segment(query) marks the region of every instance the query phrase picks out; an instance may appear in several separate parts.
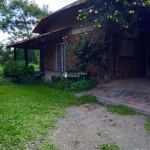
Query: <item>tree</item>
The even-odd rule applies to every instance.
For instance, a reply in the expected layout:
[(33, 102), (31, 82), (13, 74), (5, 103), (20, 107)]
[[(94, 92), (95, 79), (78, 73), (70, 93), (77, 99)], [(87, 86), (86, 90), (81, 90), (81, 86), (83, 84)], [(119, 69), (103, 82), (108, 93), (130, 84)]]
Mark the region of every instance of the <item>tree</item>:
[(1, 43), (0, 44), (0, 64), (3, 65), (4, 65), (5, 62), (9, 60), (12, 60), (13, 57), (12, 52), (11, 50), (6, 50), (5, 46)]
[[(94, 79), (93, 72), (93, 67), (91, 66), (105, 67), (105, 64), (102, 63), (102, 55), (105, 51), (105, 46), (103, 42), (101, 42), (101, 38), (99, 35), (97, 38), (92, 36), (93, 35), (92, 31), (90, 34), (87, 34), (81, 33), (79, 36), (71, 46), (70, 48), (73, 52), (76, 57), (76, 60), (72, 61), (74, 62), (74, 66), (73, 67), (78, 70), (83, 72), (87, 70), (87, 69), (89, 70), (92, 77), (92, 79)], [(97, 76), (97, 80), (99, 77), (99, 73)]]
[[(43, 8), (40, 8), (34, 1), (24, 0), (5, 0), (7, 1), (1, 0), (0, 5), (0, 10), (1, 8), (0, 15), (1, 16), (0, 23), (0, 30), (1, 30), (9, 34), (8, 42), (7, 44), (30, 38), (36, 35), (32, 33), (32, 31), (34, 27), (40, 19), (50, 13), (48, 10), (48, 6), (47, 5), (43, 5)], [(33, 63), (37, 63), (38, 61), (39, 53), (36, 51), (29, 51), (29, 59), (32, 60)], [(19, 50), (17, 54), (19, 60), (23, 60), (24, 58), (22, 57), (23, 51)]]
[(97, 0), (86, 0), (86, 7), (78, 11), (77, 21), (78, 20), (86, 22), (89, 21), (89, 22), (93, 22), (94, 28), (101, 28), (101, 30), (103, 30), (105, 34), (105, 38), (104, 42), (107, 47), (105, 63), (107, 67), (105, 67), (105, 76), (107, 81), (109, 82), (110, 81), (110, 77), (109, 70), (111, 60), (110, 55), (110, 53), (114, 43), (114, 37), (117, 35), (122, 37), (131, 38), (136, 38), (140, 35), (140, 31), (141, 29), (140, 22), (144, 19), (142, 18), (146, 19), (146, 16), (142, 14), (145, 10), (148, 14), (150, 11), (150, 0), (111, 0), (113, 1), (107, 0), (101, 0), (103, 1)]
[[(0, 29), (10, 34), (9, 41), (11, 42), (15, 42), (19, 40), (23, 40), (31, 37), (35, 35), (32, 32), (33, 27), (36, 25), (39, 20), (40, 19), (49, 13), (47, 5), (43, 5), (43, 6), (42, 10), (34, 1), (22, 0), (12, 0), (4, 2), (3, 3), (3, 10), (1, 11), (2, 19), (0, 23)], [(7, 9), (4, 8), (8, 7), (7, 8)], [(6, 14), (7, 12), (7, 16)]]

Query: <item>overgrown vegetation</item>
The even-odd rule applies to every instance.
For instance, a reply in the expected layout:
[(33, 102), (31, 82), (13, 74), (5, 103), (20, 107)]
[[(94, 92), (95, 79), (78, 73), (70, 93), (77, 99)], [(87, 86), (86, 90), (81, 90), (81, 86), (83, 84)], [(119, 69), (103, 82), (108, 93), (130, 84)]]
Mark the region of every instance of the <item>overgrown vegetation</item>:
[(33, 83), (37, 81), (35, 80), (39, 80), (41, 76), (40, 77), (40, 73), (36, 73), (34, 70), (34, 67), (31, 65), (26, 65), (23, 63), (21, 63), (17, 61), (7, 61), (4, 66), (3, 71), (4, 76), (5, 78), (9, 78), (11, 81), (19, 83)]
[(79, 36), (70, 47), (70, 48), (75, 56), (77, 56), (74, 58), (76, 58), (73, 63), (74, 63), (74, 68), (82, 72), (86, 72), (88, 70), (90, 72), (92, 79), (94, 78), (93, 73), (94, 75), (93, 68), (95, 66), (96, 66), (100, 68), (105, 68), (106, 66), (105, 62), (103, 61), (102, 60), (103, 57), (102, 57), (105, 51), (105, 45), (102, 40), (102, 37), (98, 36), (94, 38), (93, 32), (90, 32), (90, 34), (87, 34), (83, 33), (79, 35)]
[(104, 144), (100, 145), (99, 150), (123, 150), (123, 149), (118, 147), (115, 143), (105, 142), (107, 143), (102, 143)]
[(107, 105), (108, 112), (109, 111), (113, 113), (116, 113), (122, 115), (132, 115), (139, 114), (131, 108), (128, 107), (123, 105)]
[(55, 77), (54, 79), (53, 77), (53, 82), (47, 81), (40, 82), (44, 85), (48, 87), (54, 88), (59, 90), (63, 90), (77, 92), (85, 91), (90, 89), (96, 86), (97, 83), (89, 79), (79, 79), (75, 81), (70, 79), (66, 79), (62, 77)]
[[(86, 7), (78, 11), (79, 16), (75, 17), (79, 20), (94, 22), (94, 27), (102, 28), (104, 29), (106, 34), (114, 35), (115, 33), (119, 34), (124, 37), (129, 38), (136, 38), (139, 36), (141, 28), (140, 29), (141, 25), (140, 23), (144, 18), (144, 20), (148, 18), (145, 17), (149, 14), (142, 15), (143, 11), (149, 10), (150, 2), (149, 0), (138, 0), (134, 1), (126, 0), (117, 0), (111, 1), (107, 0), (103, 1), (95, 0), (86, 0)], [(148, 24), (143, 24), (145, 25), (141, 27), (145, 27), (148, 28)]]
[(1, 64), (0, 66), (0, 76), (2, 76), (3, 72), (3, 68)]
[(85, 91), (93, 88), (96, 84), (96, 82), (91, 81), (93, 80), (82, 79), (81, 80), (71, 83), (70, 88), (71, 91), (80, 92), (81, 91)]
[(105, 56), (105, 62), (106, 66), (104, 70), (104, 76), (105, 82), (110, 82), (110, 70), (112, 62), (112, 52), (117, 38), (119, 39), (124, 38), (133, 39), (133, 40), (139, 37), (142, 32), (142, 35), (144, 30), (144, 33), (149, 31), (149, 18), (146, 16), (149, 16), (150, 2), (149, 0), (138, 0), (134, 1), (130, 0), (112, 0), (114, 1), (106, 0), (102, 1), (98, 0), (85, 0), (85, 5), (82, 9), (78, 10), (78, 15), (76, 16), (77, 20), (81, 21), (81, 24), (85, 25), (90, 22), (93, 26), (96, 29), (100, 29), (100, 31), (102, 31), (105, 36), (102, 41), (103, 41), (104, 45), (107, 45)]
[(12, 60), (13, 58), (12, 51), (10, 49), (6, 49), (5, 45), (0, 42), (0, 65), (4, 65), (5, 62), (9, 60)]
[(96, 85), (96, 82), (92, 81), (91, 79), (85, 78), (81, 77), (83, 78), (74, 79), (76, 78), (66, 78), (57, 76), (53, 76), (52, 78), (52, 82), (50, 81), (48, 81), (42, 80), (42, 76), (41, 76), (40, 72), (35, 71), (33, 65), (26, 65), (17, 61), (7, 61), (4, 66), (3, 70), (3, 74), (5, 78), (9, 78), (12, 81), (18, 83), (22, 83), (31, 84), (36, 83), (47, 86), (47, 87), (54, 88), (60, 90), (65, 90), (77, 92), (84, 91), (88, 90), (92, 88)]
[(97, 102), (96, 98), (90, 95), (85, 95), (81, 97), (76, 97), (72, 94), (74, 93), (59, 91), (59, 95), (57, 90), (53, 89), (40, 85), (25, 85), (13, 84), (9, 84), (9, 86), (5, 85), (0, 85), (0, 113), (1, 111), (0, 120), (0, 150), (9, 149), (9, 150), (20, 149), (25, 149), (25, 142), (28, 140), (33, 140), (39, 132), (41, 134), (45, 134), (49, 128), (54, 128), (55, 123), (57, 118), (63, 117), (66, 112), (66, 108), (74, 105), (78, 105), (89, 102)]

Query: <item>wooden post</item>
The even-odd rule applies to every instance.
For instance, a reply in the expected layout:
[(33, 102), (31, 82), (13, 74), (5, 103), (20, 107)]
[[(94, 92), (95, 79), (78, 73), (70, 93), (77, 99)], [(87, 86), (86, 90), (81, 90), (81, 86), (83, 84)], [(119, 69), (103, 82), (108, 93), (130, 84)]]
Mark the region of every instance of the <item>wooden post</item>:
[(45, 40), (41, 41), (40, 46), (40, 70), (43, 76), (44, 76), (45, 72), (44, 61), (44, 41)]
[(28, 51), (26, 45), (24, 48), (24, 55), (25, 65), (28, 65)]
[(17, 51), (15, 46), (14, 48), (14, 61), (18, 60), (17, 59)]

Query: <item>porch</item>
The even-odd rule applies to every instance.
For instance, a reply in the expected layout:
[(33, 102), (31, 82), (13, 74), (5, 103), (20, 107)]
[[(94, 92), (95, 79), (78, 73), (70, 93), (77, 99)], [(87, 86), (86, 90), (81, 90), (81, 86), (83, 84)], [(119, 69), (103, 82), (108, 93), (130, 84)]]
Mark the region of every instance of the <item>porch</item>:
[[(24, 61), (27, 66), (29, 61), (28, 58), (28, 51), (31, 50), (39, 50), (40, 52), (40, 70), (43, 76), (45, 76), (46, 79), (51, 79), (51, 76), (55, 75), (59, 75), (63, 73), (60, 72), (63, 72), (65, 68), (64, 60), (65, 54), (64, 55), (65, 48), (64, 44), (56, 44), (62, 42), (62, 37), (65, 36), (70, 29), (70, 27), (68, 28), (63, 28), (50, 32), (36, 36), (32, 38), (21, 41), (7, 46), (7, 48), (14, 48), (14, 60), (17, 60), (17, 49), (23, 49), (24, 51)], [(54, 55), (56, 55), (55, 59), (54, 56)], [(56, 48), (53, 47), (55, 46)], [(62, 48), (63, 46), (63, 50)], [(54, 50), (55, 48), (55, 52)], [(54, 64), (56, 63), (56, 65)], [(55, 65), (55, 68), (54, 66)]]

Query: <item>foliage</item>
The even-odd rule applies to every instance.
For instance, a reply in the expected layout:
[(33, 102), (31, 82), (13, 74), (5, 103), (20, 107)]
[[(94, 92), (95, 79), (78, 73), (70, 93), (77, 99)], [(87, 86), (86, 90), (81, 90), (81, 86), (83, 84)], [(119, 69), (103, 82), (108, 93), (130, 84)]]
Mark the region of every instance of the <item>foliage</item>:
[(77, 19), (83, 22), (88, 22), (92, 23), (94, 28), (99, 29), (103, 32), (105, 36), (104, 39), (104, 44), (107, 45), (105, 56), (105, 62), (106, 66), (104, 69), (104, 78), (106, 83), (111, 81), (110, 80), (110, 69), (112, 61), (111, 52), (115, 43), (115, 38), (119, 37), (120, 38), (127, 38), (134, 39), (138, 37), (142, 31), (149, 31), (149, 24), (148, 22), (150, 21), (148, 17), (150, 8), (150, 0), (134, 0), (136, 1), (128, 0), (111, 0), (113, 1), (107, 0), (85, 0), (85, 5), (82, 9), (78, 10), (78, 14)]
[[(45, 87), (41, 85), (27, 85), (15, 84), (11, 83), (9, 86), (5, 85), (0, 85), (0, 113), (1, 111), (0, 120), (0, 149), (14, 150), (15, 149), (25, 149), (26, 142), (35, 139), (38, 134), (42, 135), (47, 133), (49, 129), (53, 129), (57, 119), (64, 116), (66, 112), (66, 108), (76, 105), (80, 105), (89, 102), (98, 102), (92, 96), (88, 95), (80, 97), (75, 97), (73, 93), (61, 91)], [(40, 146), (45, 146), (45, 143), (41, 142)]]
[(4, 65), (5, 62), (9, 60), (12, 60), (13, 56), (12, 55), (12, 51), (10, 49), (6, 49), (4, 45), (1, 43), (0, 44), (0, 64), (3, 65)]
[(120, 148), (114, 143), (106, 142), (107, 143), (103, 143), (99, 148), (99, 150), (124, 150)]
[(39, 20), (40, 19), (49, 13), (48, 10), (48, 6), (44, 4), (42, 10), (34, 1), (24, 0), (11, 0), (9, 1), (2, 1), (1, 3), (2, 11), (1, 9), (2, 20), (0, 20), (0, 29), (10, 34), (9, 40), (12, 42), (14, 42), (22, 39), (29, 38), (33, 36), (32, 30)]
[(35, 70), (39, 70), (40, 69), (40, 65), (38, 64), (30, 63), (28, 64), (33, 66)]
[(48, 80), (42, 79), (41, 81), (36, 84), (40, 85), (50, 88), (55, 88), (55, 84), (52, 82)]
[[(8, 42), (7, 44), (21, 40), (27, 39), (32, 37), (36, 35), (31, 32), (39, 20), (51, 12), (48, 11), (48, 5), (43, 5), (43, 8), (41, 8), (36, 4), (34, 0), (33, 1), (27, 0), (5, 0), (7, 1), (1, 0), (0, 3), (0, 30), (1, 30), (9, 34)], [(29, 61), (32, 63), (38, 64), (39, 62), (39, 51), (30, 51), (32, 50), (28, 51)], [(17, 60), (22, 61), (24, 60), (24, 52), (20, 50), (18, 50), (17, 53)], [(7, 56), (9, 56), (10, 49), (6, 51), (3, 51), (5, 58), (2, 62), (2, 63), (7, 60), (8, 60)]]
[(102, 57), (99, 55), (103, 53), (105, 49), (105, 46), (102, 41), (101, 43), (100, 37), (96, 38), (97, 39), (92, 39), (92, 33), (89, 35), (87, 35), (83, 33), (82, 34), (81, 33), (76, 41), (74, 41), (74, 42), (70, 49), (71, 49), (76, 57), (75, 66), (75, 68), (79, 70), (85, 72), (87, 68), (91, 65), (102, 67), (106, 66), (105, 65), (101, 63)]
[(3, 74), (3, 68), (0, 64), (0, 76), (4, 75)]
[(115, 0), (111, 1), (107, 0), (103, 1), (95, 0), (86, 0), (86, 3), (88, 7), (82, 9), (78, 11), (78, 14), (77, 19), (80, 20), (94, 22), (94, 27), (99, 27), (97, 28), (103, 27), (104, 30), (105, 28), (105, 33), (108, 34), (112, 35), (116, 33), (120, 33), (121, 36), (122, 32), (124, 36), (127, 37), (132, 38), (136, 38), (139, 34), (139, 23), (142, 19), (146, 19), (146, 16), (142, 16), (141, 11), (143, 10), (147, 10), (147, 12), (150, 8), (150, 1), (148, 0), (138, 0), (134, 1), (128, 0)]
[(34, 67), (31, 65), (26, 65), (22, 63), (15, 61), (9, 61), (5, 63), (3, 71), (4, 75), (4, 77), (9, 78), (13, 81), (16, 82), (20, 83), (21, 82), (27, 83), (31, 83), (35, 81), (35, 80), (39, 78), (39, 74), (35, 74)]
[(42, 80), (44, 81), (42, 81), (38, 83), (47, 87), (56, 89), (61, 90), (71, 91), (75, 92), (79, 92), (88, 90), (92, 88), (96, 85), (96, 82), (94, 82), (90, 79), (84, 79), (72, 80), (71, 78), (67, 78), (67, 79), (62, 77), (54, 76), (53, 76), (52, 80), (53, 78), (52, 82), (48, 80), (46, 81)]
[(55, 83), (55, 89), (61, 90), (65, 90), (66, 89), (66, 85), (65, 82), (66, 84), (65, 80), (61, 80)]
[(72, 91), (79, 92), (88, 90), (92, 88), (97, 84), (91, 80), (81, 79), (81, 80), (74, 82), (70, 85), (70, 90)]
[(107, 107), (108, 111), (113, 112), (111, 113), (116, 113), (122, 115), (132, 115), (139, 114), (131, 108), (128, 107), (123, 105), (108, 105)]
[[(36, 69), (40, 66), (36, 65), (39, 64), (40, 59), (39, 61), (40, 55), (39, 53), (41, 52), (38, 50), (32, 50), (28, 49), (28, 60), (29, 64), (35, 65), (34, 66)], [(17, 48), (17, 61), (25, 62), (24, 61), (24, 50), (22, 49)]]
[(45, 81), (47, 82), (43, 84), (46, 85), (46, 86), (60, 90), (68, 90), (69, 91), (70, 86), (72, 82), (72, 81), (69, 80), (58, 76), (53, 76), (52, 81), (53, 82), (49, 81)]
[(8, 85), (10, 83), (9, 79), (3, 78), (1, 75), (0, 78), (0, 85)]
[(62, 80), (62, 77), (60, 76), (52, 76), (52, 82), (56, 83)]
[(145, 126), (147, 131), (150, 133), (150, 116), (148, 116), (146, 125)]

